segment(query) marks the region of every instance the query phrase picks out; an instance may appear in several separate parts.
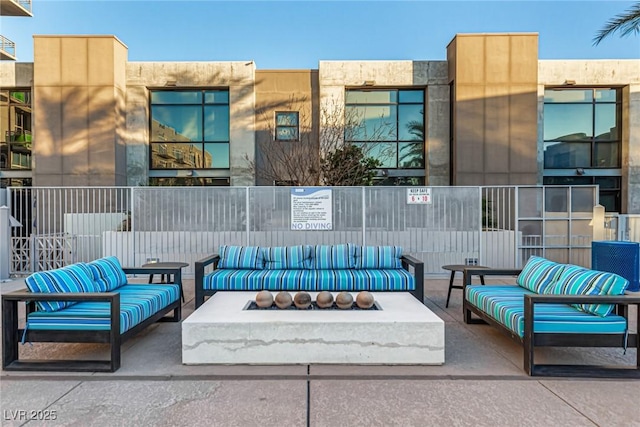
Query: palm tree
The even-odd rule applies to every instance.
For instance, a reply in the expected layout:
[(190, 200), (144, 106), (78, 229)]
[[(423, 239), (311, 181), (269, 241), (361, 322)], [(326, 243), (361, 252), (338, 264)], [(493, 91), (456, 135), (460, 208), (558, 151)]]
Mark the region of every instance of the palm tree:
[(628, 10), (609, 20), (605, 26), (599, 31), (593, 41), (594, 46), (599, 44), (603, 39), (616, 32), (619, 31), (621, 36), (624, 37), (634, 33), (636, 34), (640, 33), (640, 3), (637, 3)]

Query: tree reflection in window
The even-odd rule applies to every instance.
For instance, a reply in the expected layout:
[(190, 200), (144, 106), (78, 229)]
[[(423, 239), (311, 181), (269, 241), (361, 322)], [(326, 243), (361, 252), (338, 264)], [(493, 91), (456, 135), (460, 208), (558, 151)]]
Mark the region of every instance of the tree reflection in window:
[[(201, 89), (203, 90), (161, 90), (151, 91), (150, 156), (151, 160), (150, 165), (151, 169), (167, 170), (172, 169), (229, 169), (229, 155), (230, 124), (229, 109), (229, 95), (228, 90)], [(162, 180), (163, 183), (180, 182), (175, 180)]]
[[(417, 172), (418, 168), (424, 170), (425, 164), (424, 89), (348, 89), (345, 95), (345, 141), (355, 144), (361, 147), (366, 156), (376, 158), (381, 164), (381, 175), (385, 176), (392, 170), (416, 170), (416, 177), (407, 176), (406, 179), (392, 181), (397, 184), (407, 185), (412, 182), (424, 182), (424, 173)], [(385, 178), (377, 180), (381, 183), (392, 182)]]

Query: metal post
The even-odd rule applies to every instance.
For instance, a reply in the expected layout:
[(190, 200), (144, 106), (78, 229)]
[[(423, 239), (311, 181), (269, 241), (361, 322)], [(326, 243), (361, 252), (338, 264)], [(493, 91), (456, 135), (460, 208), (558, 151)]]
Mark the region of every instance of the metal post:
[(245, 212), (246, 234), (246, 238), (245, 236), (246, 245), (249, 246), (250, 244), (250, 238), (249, 240), (250, 232), (250, 208), (251, 210), (250, 203), (250, 187), (246, 187), (245, 192)]
[(362, 191), (361, 204), (362, 202), (362, 246), (366, 246), (366, 225), (367, 227), (366, 220), (366, 187), (362, 186), (364, 187), (361, 187)]
[(629, 236), (627, 232), (629, 229), (629, 219), (628, 215), (618, 215), (617, 239), (619, 241), (625, 241), (629, 240)]
[(0, 280), (5, 280), (9, 278), (10, 270), (11, 244), (11, 235), (10, 212), (9, 207), (4, 205), (0, 207)]
[[(479, 185), (478, 189), (479, 209), (479, 220), (478, 235), (477, 233), (478, 239), (478, 258), (475, 264), (485, 265), (484, 255), (482, 249), (483, 227), (483, 209), (482, 205), (483, 195), (483, 187)], [(488, 200), (485, 208), (488, 209)]]
[[(132, 256), (133, 266), (137, 266), (139, 265), (136, 259), (136, 241), (137, 239), (135, 229), (135, 210), (136, 191), (139, 191), (134, 186), (130, 191), (129, 219), (129, 230), (127, 231), (131, 233), (131, 238), (132, 248), (130, 249), (132, 252)], [(122, 233), (121, 240), (123, 249), (125, 246), (123, 242), (127, 239), (125, 233)], [(123, 256), (125, 252), (124, 249), (122, 252)], [(125, 220), (127, 219), (125, 216)]]

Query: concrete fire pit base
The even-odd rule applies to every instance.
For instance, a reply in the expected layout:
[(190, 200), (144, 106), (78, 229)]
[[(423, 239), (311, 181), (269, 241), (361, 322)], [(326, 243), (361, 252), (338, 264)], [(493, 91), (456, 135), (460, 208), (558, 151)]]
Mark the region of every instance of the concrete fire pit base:
[[(218, 292), (207, 301), (182, 323), (182, 364), (369, 364), (392, 365), (400, 364), (423, 365), (436, 365), (444, 363), (444, 321), (408, 293), (373, 293), (380, 310), (243, 310), (249, 301), (254, 299), (256, 292)], [(315, 293), (310, 293), (315, 301)]]

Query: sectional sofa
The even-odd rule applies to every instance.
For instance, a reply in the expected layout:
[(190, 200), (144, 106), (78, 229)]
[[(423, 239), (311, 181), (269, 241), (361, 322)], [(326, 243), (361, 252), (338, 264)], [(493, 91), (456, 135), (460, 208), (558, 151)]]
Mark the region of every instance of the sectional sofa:
[(196, 308), (203, 304), (206, 296), (210, 296), (219, 291), (257, 291), (261, 290), (314, 291), (343, 291), (410, 292), (423, 304), (424, 264), (417, 259), (404, 253), (400, 246), (363, 246), (348, 243), (333, 245), (302, 245), (273, 247), (220, 245), (219, 252), (195, 262)]
[[(58, 269), (34, 273), (26, 278), (27, 289), (4, 294), (2, 298), (3, 370), (101, 371), (113, 372), (119, 368), (121, 361), (121, 344), (126, 340), (154, 322), (167, 320), (177, 322), (181, 320), (181, 270), (169, 268), (122, 268), (118, 259), (114, 257), (106, 257), (89, 263), (77, 263)], [(110, 345), (110, 359), (93, 361), (87, 360), (19, 360), (19, 342), (105, 343)], [(128, 284), (127, 274), (155, 274), (173, 274), (175, 284)], [(26, 306), (26, 325), (19, 328), (18, 305), (22, 301)], [(173, 311), (173, 317), (164, 316)]]
[[(640, 321), (637, 308), (640, 303), (640, 294), (625, 294), (629, 282), (616, 274), (593, 270), (574, 265), (557, 263), (540, 257), (532, 256), (522, 270), (498, 269), (475, 269), (471, 268), (465, 270), (463, 309), (465, 323), (488, 323), (524, 346), (524, 369), (529, 375), (552, 376), (621, 377), (640, 378), (640, 362), (638, 333), (630, 331), (629, 306), (636, 306), (636, 330)], [(534, 348), (544, 346), (567, 347), (618, 347), (623, 349), (621, 353), (635, 346), (636, 360), (635, 366), (553, 365), (534, 363)], [(484, 275), (486, 284), (490, 276), (517, 276), (515, 285), (471, 285), (473, 275)]]

